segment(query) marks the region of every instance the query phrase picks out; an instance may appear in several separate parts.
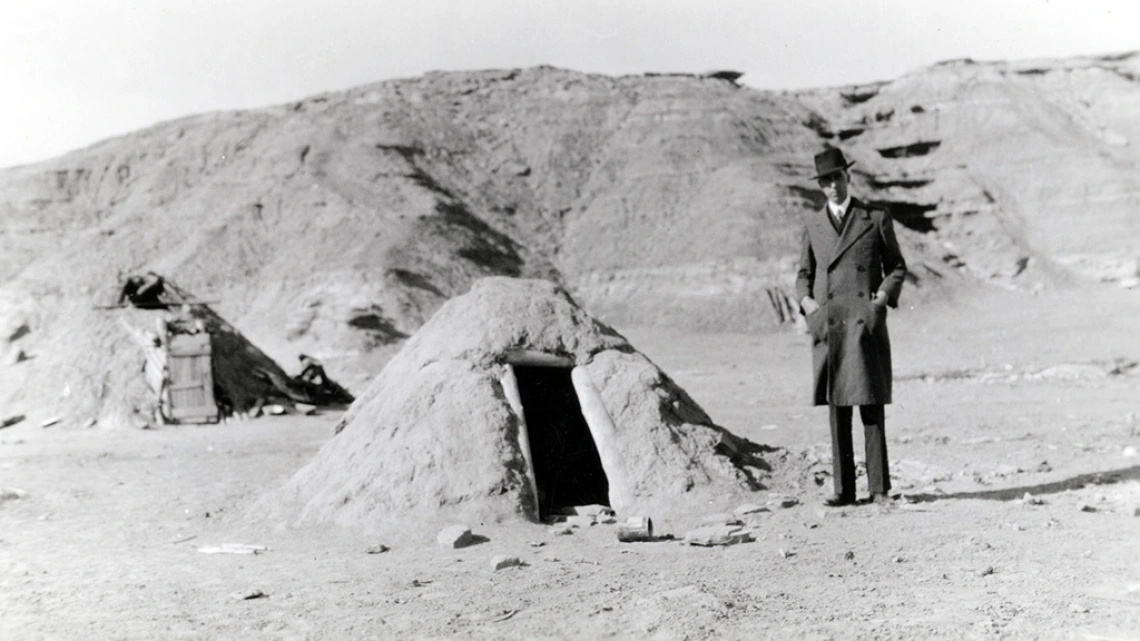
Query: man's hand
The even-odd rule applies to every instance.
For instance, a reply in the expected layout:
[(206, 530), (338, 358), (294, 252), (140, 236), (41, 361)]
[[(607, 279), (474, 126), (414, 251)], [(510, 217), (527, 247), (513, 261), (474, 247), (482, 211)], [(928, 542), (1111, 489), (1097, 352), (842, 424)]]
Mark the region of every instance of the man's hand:
[(801, 308), (803, 309), (805, 316), (813, 313), (819, 309), (820, 305), (810, 296), (805, 296), (801, 301)]
[(886, 294), (881, 291), (877, 291), (872, 299), (872, 303), (877, 306), (881, 308), (885, 307), (888, 302), (888, 298)]

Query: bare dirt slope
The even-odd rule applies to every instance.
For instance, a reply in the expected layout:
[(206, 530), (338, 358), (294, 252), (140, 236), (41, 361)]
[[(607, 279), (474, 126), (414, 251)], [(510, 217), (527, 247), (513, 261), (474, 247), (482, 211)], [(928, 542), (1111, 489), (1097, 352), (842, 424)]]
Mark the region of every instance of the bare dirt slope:
[[(45, 162), (0, 171), (0, 337), (4, 354), (89, 354), (97, 362), (110, 346), (75, 340), (85, 326), (111, 336), (89, 307), (112, 300), (118, 275), (149, 268), (166, 274), (200, 297), (222, 302), (215, 308), (272, 358), (290, 364), (299, 351), (324, 357), (332, 375), (358, 390), (391, 352), (445, 300), (466, 290), (475, 278), (491, 274), (548, 277), (567, 285), (588, 310), (610, 323), (737, 331), (772, 327), (781, 320), (794, 262), (798, 217), (813, 206), (810, 157), (825, 144), (842, 144), (855, 161), (858, 194), (892, 205), (916, 284), (937, 296), (952, 282), (972, 277), (1025, 289), (1053, 286), (1074, 272), (1100, 280), (1136, 278), (1137, 131), (1133, 116), (1140, 96), (1136, 54), (1123, 55), (1012, 63), (949, 62), (875, 85), (790, 93), (752, 90), (718, 78), (672, 75), (608, 77), (549, 68), (426, 74), (256, 110), (201, 115), (168, 122)], [(74, 415), (58, 396), (65, 380), (82, 378), (63, 361), (54, 384), (17, 385), (0, 391), (0, 402)], [(43, 370), (48, 360), (32, 359), (24, 367)]]
[[(718, 422), (757, 441), (785, 447), (784, 475), (754, 497), (762, 504), (776, 491), (802, 504), (753, 516), (758, 541), (724, 549), (689, 547), (676, 542), (618, 544), (612, 526), (601, 525), (554, 537), (542, 525), (469, 525), (488, 540), (462, 550), (442, 550), (433, 540), (440, 523), (409, 523), (405, 534), (380, 540), (349, 528), (288, 529), (248, 525), (243, 511), (267, 489), (282, 484), (329, 439), (336, 415), (133, 432), (42, 429), (26, 423), (0, 431), (0, 488), (11, 489), (0, 504), (0, 636), (6, 639), (171, 638), (780, 639), (1129, 639), (1140, 633), (1140, 472), (1139, 377), (1127, 364), (1140, 356), (1132, 321), (1140, 312), (1135, 297), (1117, 289), (1035, 297), (1002, 294), (915, 306), (891, 317), (899, 363), (898, 402), (887, 411), (894, 483), (915, 502), (892, 508), (818, 509), (829, 480), (824, 410), (805, 407), (808, 347), (796, 334), (696, 334), (655, 329), (625, 331), (636, 346), (673, 375)], [(271, 549), (257, 556), (208, 555), (195, 548), (223, 543), (260, 544)], [(658, 531), (681, 534), (706, 515), (660, 521)], [(493, 572), (490, 559), (498, 554), (518, 555), (527, 565)], [(239, 601), (239, 595), (259, 590), (266, 597)], [(367, 554), (377, 543), (391, 546), (386, 553)], [(1041, 503), (1021, 501), (1027, 492)]]

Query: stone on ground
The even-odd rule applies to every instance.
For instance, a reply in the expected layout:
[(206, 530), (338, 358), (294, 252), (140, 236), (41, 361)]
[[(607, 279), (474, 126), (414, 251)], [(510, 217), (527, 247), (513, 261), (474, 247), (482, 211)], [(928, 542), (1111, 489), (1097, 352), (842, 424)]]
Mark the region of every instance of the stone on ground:
[(437, 536), (437, 543), (444, 547), (453, 548), (461, 548), (471, 543), (473, 537), (471, 529), (465, 525), (454, 525), (443, 529)]
[(724, 546), (753, 541), (752, 532), (739, 526), (719, 525), (713, 525), (697, 528), (686, 533), (684, 541), (690, 545), (705, 546)]

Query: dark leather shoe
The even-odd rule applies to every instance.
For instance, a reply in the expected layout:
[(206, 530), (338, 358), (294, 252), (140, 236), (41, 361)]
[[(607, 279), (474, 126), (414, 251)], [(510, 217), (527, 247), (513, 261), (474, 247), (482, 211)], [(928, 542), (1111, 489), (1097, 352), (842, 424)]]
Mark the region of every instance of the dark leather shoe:
[(838, 494), (834, 494), (824, 499), (823, 504), (828, 507), (835, 507), (846, 506), (855, 504), (855, 500), (854, 496), (846, 496)]
[(885, 505), (893, 505), (895, 500), (886, 493), (880, 492), (876, 492), (871, 495), (870, 502), (874, 504)]

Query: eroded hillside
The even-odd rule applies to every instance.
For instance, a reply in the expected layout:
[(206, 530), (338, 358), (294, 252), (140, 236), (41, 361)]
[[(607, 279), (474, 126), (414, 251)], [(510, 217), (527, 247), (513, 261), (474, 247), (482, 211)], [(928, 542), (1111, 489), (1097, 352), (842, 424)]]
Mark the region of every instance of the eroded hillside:
[(612, 324), (746, 330), (775, 326), (786, 316), (800, 217), (813, 208), (811, 156), (826, 144), (840, 144), (855, 161), (856, 190), (867, 199), (891, 204), (919, 293), (972, 277), (1014, 287), (1049, 287), (1072, 274), (1114, 279), (1135, 277), (1138, 123), (1140, 63), (1135, 55), (1028, 63), (948, 63), (871, 86), (788, 93), (755, 91), (721, 78), (674, 75), (607, 77), (542, 67), (523, 70), (441, 73), (385, 82), (259, 110), (202, 115), (168, 122), (46, 162), (0, 171), (0, 330), (8, 349), (35, 357), (6, 371), (6, 398), (57, 405), (63, 413), (91, 412), (102, 401), (108, 368), (133, 367), (131, 347), (113, 312), (92, 308), (113, 301), (119, 275), (153, 268), (205, 301), (282, 363), (300, 351), (316, 353), (359, 382), (375, 371), (368, 354), (382, 355), (419, 327), (440, 304), (486, 274), (541, 276), (565, 283), (586, 308)]

